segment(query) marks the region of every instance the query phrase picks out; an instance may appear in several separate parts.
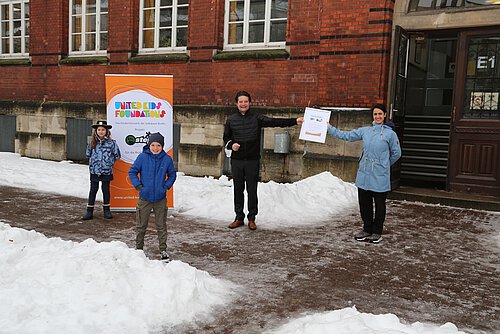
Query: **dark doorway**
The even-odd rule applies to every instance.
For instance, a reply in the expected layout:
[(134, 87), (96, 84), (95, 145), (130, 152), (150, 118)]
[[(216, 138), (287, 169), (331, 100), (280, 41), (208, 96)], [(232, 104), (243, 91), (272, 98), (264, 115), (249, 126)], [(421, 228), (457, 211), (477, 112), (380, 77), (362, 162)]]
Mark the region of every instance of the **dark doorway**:
[(402, 153), (400, 176), (400, 183), (404, 185), (445, 189), (447, 184), (448, 158), (450, 135), (450, 125), (452, 110), (457, 48), (457, 35), (436, 36), (420, 33), (414, 33), (410, 35), (406, 91), (406, 95), (403, 119), (402, 144)]

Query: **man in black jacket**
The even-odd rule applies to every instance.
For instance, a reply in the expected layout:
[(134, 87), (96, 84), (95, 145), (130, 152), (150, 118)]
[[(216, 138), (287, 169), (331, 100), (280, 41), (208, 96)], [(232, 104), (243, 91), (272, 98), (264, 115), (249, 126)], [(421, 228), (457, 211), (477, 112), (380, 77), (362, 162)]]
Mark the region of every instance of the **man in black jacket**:
[(251, 101), (251, 97), (249, 93), (245, 91), (240, 91), (235, 95), (235, 100), (238, 111), (229, 116), (225, 124), (223, 138), (225, 145), (226, 152), (230, 152), (231, 162), (231, 170), (233, 178), (234, 192), (234, 207), (236, 215), (235, 219), (228, 227), (233, 229), (244, 225), (244, 221), (245, 215), (243, 211), (244, 205), (244, 197), (245, 183), (248, 196), (248, 212), (247, 216), (249, 229), (256, 230), (255, 218), (258, 212), (257, 186), (259, 181), (260, 159), (261, 128), (268, 127), (288, 127), (296, 125), (301, 125), (303, 122), (303, 117), (286, 119), (276, 118), (269, 118), (250, 109)]

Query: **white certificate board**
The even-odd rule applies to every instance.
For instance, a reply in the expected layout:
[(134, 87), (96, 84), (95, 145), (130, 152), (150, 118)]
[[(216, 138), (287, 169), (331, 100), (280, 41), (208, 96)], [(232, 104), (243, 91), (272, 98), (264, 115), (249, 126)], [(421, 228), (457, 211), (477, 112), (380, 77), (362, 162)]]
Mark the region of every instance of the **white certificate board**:
[(301, 128), (299, 139), (313, 142), (324, 143), (326, 138), (328, 122), (329, 122), (331, 112), (329, 110), (325, 110), (312, 108), (306, 108), (304, 114), (304, 121)]

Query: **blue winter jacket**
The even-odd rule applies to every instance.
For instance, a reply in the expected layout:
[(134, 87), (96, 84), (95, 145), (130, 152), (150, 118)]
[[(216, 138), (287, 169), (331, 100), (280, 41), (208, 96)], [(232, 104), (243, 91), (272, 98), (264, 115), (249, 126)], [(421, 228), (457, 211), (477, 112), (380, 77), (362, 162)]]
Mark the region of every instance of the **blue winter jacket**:
[(102, 175), (109, 175), (113, 174), (113, 166), (116, 161), (120, 159), (121, 155), (120, 151), (117, 144), (115, 140), (110, 139), (106, 136), (101, 142), (96, 136), (97, 143), (95, 148), (91, 148), (91, 146), (87, 144), (86, 153), (86, 157), (89, 162), (89, 170), (91, 174)]
[(166, 191), (172, 187), (176, 179), (176, 170), (175, 170), (172, 158), (163, 150), (158, 154), (153, 154), (150, 150), (148, 145), (145, 145), (141, 154), (136, 159), (128, 172), (131, 182), (136, 189), (142, 185), (139, 196), (142, 199), (149, 202), (156, 202), (166, 198)]
[(355, 185), (359, 188), (376, 192), (386, 192), (391, 190), (390, 173), (390, 166), (396, 162), (401, 156), (401, 150), (398, 138), (396, 133), (389, 125), (383, 124), (373, 124), (372, 126), (364, 127), (349, 131), (341, 131), (330, 125), (328, 129), (328, 134), (339, 139), (351, 142), (362, 140), (363, 144), (362, 154), (359, 160), (359, 166), (356, 178)]

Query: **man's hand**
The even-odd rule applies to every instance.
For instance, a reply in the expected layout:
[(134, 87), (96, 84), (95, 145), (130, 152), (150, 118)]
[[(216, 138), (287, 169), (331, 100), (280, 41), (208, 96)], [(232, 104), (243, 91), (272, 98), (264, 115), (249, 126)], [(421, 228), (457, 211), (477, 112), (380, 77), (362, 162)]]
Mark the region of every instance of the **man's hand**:
[(303, 124), (304, 120), (304, 118), (303, 117), (299, 117), (298, 119), (297, 117), (296, 123), (297, 121), (297, 125), (299, 125)]
[(238, 151), (240, 147), (240, 144), (236, 143), (233, 143), (232, 146), (232, 150), (234, 151)]

